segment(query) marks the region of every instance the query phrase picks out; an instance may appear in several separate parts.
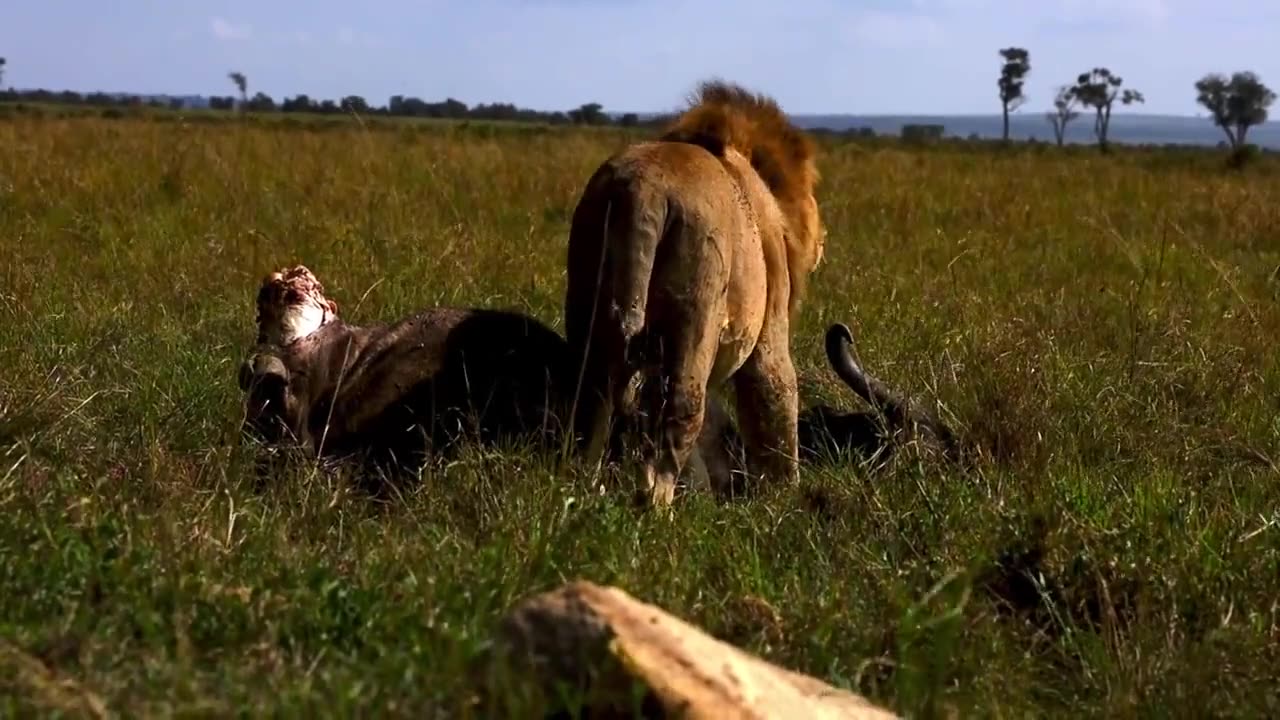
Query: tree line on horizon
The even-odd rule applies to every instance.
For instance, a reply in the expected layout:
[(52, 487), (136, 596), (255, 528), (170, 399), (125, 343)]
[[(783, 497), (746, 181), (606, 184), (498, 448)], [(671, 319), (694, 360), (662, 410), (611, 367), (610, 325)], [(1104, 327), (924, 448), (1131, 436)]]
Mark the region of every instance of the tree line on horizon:
[[(1237, 152), (1245, 148), (1248, 130), (1267, 121), (1269, 108), (1277, 96), (1253, 71), (1237, 71), (1228, 76), (1221, 73), (1208, 73), (1194, 83), (1197, 102), (1209, 112), (1211, 121), (1226, 133), (1230, 149)], [(1050, 111), (1045, 114), (1059, 146), (1063, 145), (1067, 125), (1085, 112), (1092, 111), (1094, 116), (1093, 132), (1100, 148), (1106, 152), (1112, 111), (1116, 102), (1125, 105), (1146, 102), (1142, 91), (1124, 87), (1123, 78), (1106, 67), (1095, 67), (1077, 76), (1075, 82), (1058, 86)], [(1009, 116), (1026, 102), (1025, 81), (1031, 70), (1030, 51), (1021, 47), (1007, 47), (998, 51), (1002, 62), (997, 84), (1003, 122), (1002, 141), (1009, 142)]]
[[(413, 96), (393, 95), (386, 105), (378, 106), (357, 95), (351, 95), (336, 99), (321, 99), (299, 94), (277, 101), (262, 91), (249, 95), (248, 77), (243, 72), (234, 71), (227, 74), (239, 96), (210, 96), (205, 99), (209, 110), (263, 113), (346, 114), (377, 115), (414, 118), (535, 122), (556, 125), (606, 125), (639, 126), (655, 122), (660, 119), (642, 120), (637, 113), (627, 113), (616, 117), (605, 112), (601, 104), (592, 102), (567, 111), (542, 111), (518, 107), (510, 103), (483, 103), (472, 106), (452, 98), (432, 103)], [(5, 59), (0, 56), (0, 102), (22, 102), (103, 107), (147, 107), (177, 110), (200, 109), (183, 97), (169, 97), (166, 101), (143, 95), (99, 92), (83, 93), (68, 91), (2, 89)]]
[[(249, 95), (248, 77), (239, 70), (227, 73), (239, 96), (213, 96), (206, 99), (210, 110), (264, 113), (349, 114), (380, 115), (399, 117), (537, 122), (555, 125), (610, 125), (631, 126), (656, 125), (668, 119), (664, 115), (641, 119), (635, 112), (616, 116), (606, 113), (600, 103), (586, 103), (570, 111), (543, 111), (521, 108), (509, 103), (484, 103), (471, 106), (452, 98), (433, 103), (413, 96), (393, 95), (384, 106), (371, 105), (363, 96), (351, 95), (336, 99), (315, 99), (301, 93), (277, 102), (263, 91)], [(1228, 76), (1209, 72), (1194, 83), (1198, 103), (1209, 111), (1212, 122), (1223, 130), (1233, 152), (1246, 148), (1248, 130), (1267, 121), (1268, 111), (1277, 96), (1253, 71), (1237, 71)], [(1124, 86), (1123, 78), (1106, 67), (1096, 67), (1079, 75), (1074, 82), (1059, 87), (1046, 116), (1058, 146), (1064, 145), (1067, 126), (1084, 112), (1093, 111), (1093, 133), (1101, 150), (1106, 151), (1112, 111), (1116, 103), (1127, 105), (1146, 102), (1142, 91)], [(0, 100), (96, 106), (147, 106), (180, 110), (189, 108), (185, 99), (174, 97), (167, 102), (138, 95), (65, 91), (2, 89), (7, 60), (0, 56)], [(1024, 86), (1031, 71), (1030, 51), (1021, 47), (1008, 47), (998, 50), (1002, 61), (997, 84), (1003, 122), (1001, 141), (1008, 143), (1010, 136), (1009, 117), (1028, 101)], [(866, 128), (850, 130), (865, 135)]]
[(469, 119), (541, 122), (552, 124), (572, 124), (603, 125), (607, 124), (638, 125), (640, 120), (637, 114), (631, 113), (615, 119), (604, 111), (600, 103), (586, 103), (570, 111), (541, 111), (519, 107), (509, 103), (483, 103), (472, 106), (452, 98), (439, 102), (428, 102), (416, 97), (396, 94), (390, 97), (386, 106), (371, 105), (363, 96), (349, 95), (336, 100), (312, 98), (305, 94), (299, 94), (278, 103), (270, 96), (261, 91), (249, 96), (247, 78), (242, 72), (235, 71), (227, 74), (240, 96), (216, 96), (208, 98), (209, 108), (217, 110), (242, 110), (250, 112), (294, 112), (318, 114), (353, 113), (357, 114), (446, 119)]

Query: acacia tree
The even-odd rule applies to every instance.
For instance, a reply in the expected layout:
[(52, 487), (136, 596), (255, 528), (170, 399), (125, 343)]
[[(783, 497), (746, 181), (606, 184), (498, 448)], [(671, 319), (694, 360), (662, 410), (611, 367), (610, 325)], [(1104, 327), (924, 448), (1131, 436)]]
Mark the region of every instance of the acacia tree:
[(1066, 125), (1079, 116), (1079, 112), (1075, 110), (1077, 99), (1071, 86), (1063, 86), (1058, 89), (1053, 105), (1054, 109), (1046, 113), (1047, 118), (1053, 127), (1056, 143), (1060, 148), (1064, 143)]
[(999, 97), (1002, 103), (1003, 129), (1002, 138), (1006, 143), (1009, 139), (1009, 115), (1027, 100), (1023, 90), (1025, 79), (1031, 68), (1028, 51), (1024, 48), (1010, 47), (998, 51), (1004, 61), (998, 81)]
[(1095, 112), (1094, 132), (1101, 150), (1105, 152), (1108, 148), (1108, 133), (1113, 104), (1117, 99), (1123, 104), (1142, 103), (1146, 100), (1140, 91), (1132, 89), (1121, 89), (1123, 82), (1122, 78), (1103, 66), (1077, 76), (1076, 84), (1070, 88), (1070, 92), (1081, 105), (1093, 108)]
[(1234, 72), (1230, 79), (1216, 73), (1208, 74), (1195, 83), (1197, 102), (1206, 108), (1211, 114), (1212, 121), (1225, 131), (1233, 150), (1239, 149), (1244, 143), (1250, 127), (1266, 122), (1269, 106), (1276, 100), (1276, 93), (1266, 86), (1254, 72)]
[(247, 78), (243, 73), (236, 71), (232, 71), (228, 76), (238, 89), (241, 97), (241, 111), (245, 109), (248, 103), (247, 90)]
[(603, 107), (600, 103), (593, 102), (584, 104), (575, 110), (571, 110), (568, 114), (572, 122), (579, 124), (595, 125), (599, 124), (603, 124), (606, 118), (602, 111)]
[(339, 105), (342, 111), (347, 113), (364, 114), (369, 113), (369, 107), (365, 99), (360, 96), (351, 95), (341, 99)]

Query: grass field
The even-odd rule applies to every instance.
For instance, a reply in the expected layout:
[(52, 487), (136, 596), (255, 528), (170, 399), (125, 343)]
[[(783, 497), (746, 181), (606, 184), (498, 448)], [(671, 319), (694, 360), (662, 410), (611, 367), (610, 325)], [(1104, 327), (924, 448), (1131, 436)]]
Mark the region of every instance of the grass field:
[(733, 505), (689, 497), (669, 522), (588, 492), (585, 479), (552, 477), (552, 460), (525, 453), (469, 452), (387, 506), (347, 490), (340, 480), (299, 468), (257, 491), (238, 436), (237, 364), (252, 341), (256, 284), (273, 267), (305, 261), (354, 323), (385, 320), (433, 303), (519, 308), (559, 328), (568, 219), (586, 176), (627, 138), (616, 132), (475, 133), (444, 127), (371, 129), (15, 117), (0, 124), (0, 578), (0, 710), (5, 714), (459, 716), (471, 693), (467, 663), (485, 648), (496, 619), (518, 599), (577, 577), (618, 585), (766, 658), (859, 691), (905, 715), (1191, 717), (1280, 715), (1280, 175), (1268, 160), (1241, 173), (1222, 170), (1217, 159), (1152, 153), (829, 145), (820, 197), (831, 239), (794, 336), (804, 400), (857, 405), (822, 362), (822, 331), (835, 320), (853, 325), (865, 363), (893, 385), (940, 400), (945, 416), (983, 451), (976, 465), (959, 473), (921, 462), (877, 472), (854, 464), (806, 469), (802, 487)]

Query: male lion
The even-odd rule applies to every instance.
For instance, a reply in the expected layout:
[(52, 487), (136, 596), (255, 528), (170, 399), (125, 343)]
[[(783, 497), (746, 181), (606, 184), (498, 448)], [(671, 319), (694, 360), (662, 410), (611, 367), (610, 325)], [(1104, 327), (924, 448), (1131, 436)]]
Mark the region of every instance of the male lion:
[(789, 345), (791, 316), (801, 301), (806, 280), (823, 256), (825, 233), (814, 194), (818, 178), (813, 141), (790, 123), (774, 100), (722, 81), (703, 82), (692, 104), (657, 141), (637, 143), (606, 160), (590, 178), (573, 215), (567, 253), (566, 338), (582, 373), (573, 427), (591, 463), (601, 460), (616, 406), (629, 416), (639, 413), (651, 441), (644, 448), (642, 501), (668, 506), (703, 425), (708, 388), (732, 379), (750, 474), (790, 480), (798, 479), (798, 388)]

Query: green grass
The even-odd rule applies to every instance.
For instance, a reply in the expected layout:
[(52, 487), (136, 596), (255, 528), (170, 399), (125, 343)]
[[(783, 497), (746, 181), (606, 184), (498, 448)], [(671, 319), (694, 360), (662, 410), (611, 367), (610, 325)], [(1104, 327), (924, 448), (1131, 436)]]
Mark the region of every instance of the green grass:
[(945, 414), (983, 453), (965, 472), (909, 462), (878, 473), (852, 464), (806, 470), (801, 488), (724, 506), (699, 496), (680, 502), (673, 522), (632, 512), (622, 499), (592, 495), (584, 478), (552, 476), (552, 460), (526, 452), (469, 451), (386, 506), (348, 490), (344, 480), (299, 467), (255, 490), (247, 451), (239, 447), (236, 366), (253, 339), (254, 297), (260, 277), (277, 266), (305, 261), (354, 323), (390, 319), (432, 303), (520, 308), (559, 328), (568, 219), (586, 177), (627, 136), (617, 132), (477, 133), (459, 129), (335, 128), (17, 117), (0, 123), (0, 442), (0, 710), (5, 714), (227, 715), (231, 714), (457, 716), (474, 689), (469, 670), (503, 612), (522, 597), (577, 577), (618, 585), (766, 658), (856, 690), (909, 716), (1274, 716), (1280, 712), (1280, 192), (1270, 159), (1242, 173), (1162, 153), (909, 148), (830, 143), (821, 166), (829, 247), (794, 335), (804, 400), (856, 405), (822, 362), (821, 332), (835, 320), (853, 325), (864, 361), (894, 386), (940, 399)]

